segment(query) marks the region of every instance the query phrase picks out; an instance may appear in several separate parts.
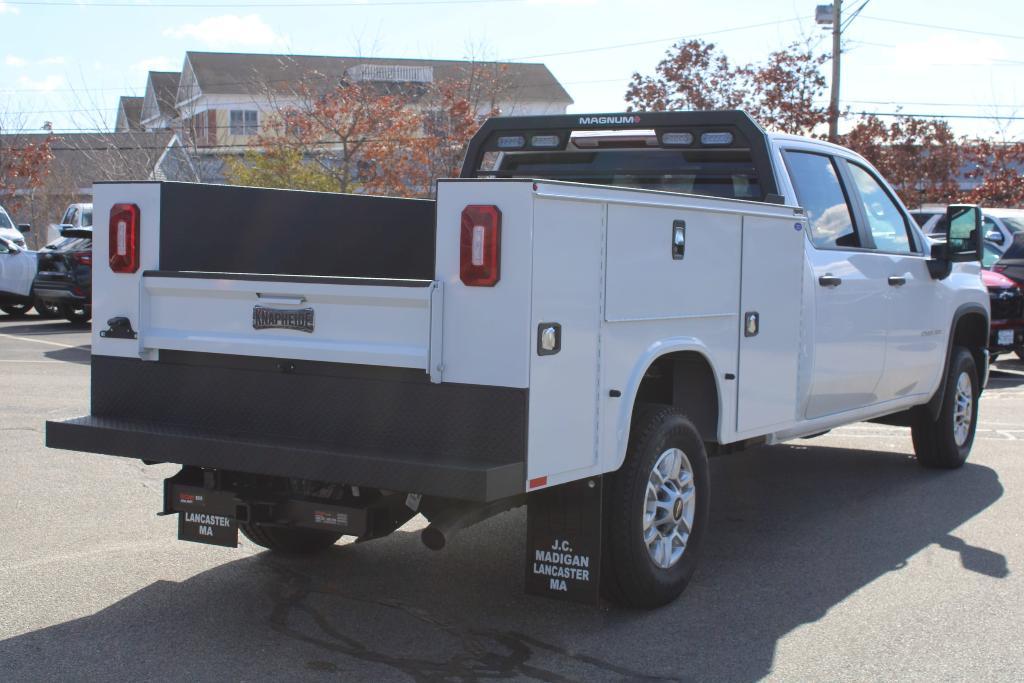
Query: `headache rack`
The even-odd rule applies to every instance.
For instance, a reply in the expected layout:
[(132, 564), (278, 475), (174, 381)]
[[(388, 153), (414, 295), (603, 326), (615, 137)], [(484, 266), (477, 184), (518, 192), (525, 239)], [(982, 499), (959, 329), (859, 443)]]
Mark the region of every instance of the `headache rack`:
[[(461, 178), (536, 178), (646, 188), (781, 203), (770, 159), (767, 133), (744, 111), (718, 111), (714, 112), (671, 112), (507, 117), (492, 118), (485, 122), (469, 144)], [(611, 166), (596, 155), (629, 154), (628, 168), (622, 167), (617, 157)]]

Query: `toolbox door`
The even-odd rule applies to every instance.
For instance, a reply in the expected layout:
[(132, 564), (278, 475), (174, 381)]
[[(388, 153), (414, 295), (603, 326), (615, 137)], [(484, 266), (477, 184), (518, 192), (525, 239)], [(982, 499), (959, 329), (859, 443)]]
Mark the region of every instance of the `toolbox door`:
[(770, 427), (793, 423), (796, 418), (798, 382), (798, 362), (801, 333), (804, 222), (801, 217), (744, 216), (743, 220), (739, 347), (737, 432), (764, 431)]
[(534, 207), (533, 267), (528, 470), (528, 489), (570, 481), (586, 473), (569, 473), (596, 466), (598, 441), (599, 342), (602, 314), (603, 272), (606, 213), (604, 204), (558, 199), (537, 198)]

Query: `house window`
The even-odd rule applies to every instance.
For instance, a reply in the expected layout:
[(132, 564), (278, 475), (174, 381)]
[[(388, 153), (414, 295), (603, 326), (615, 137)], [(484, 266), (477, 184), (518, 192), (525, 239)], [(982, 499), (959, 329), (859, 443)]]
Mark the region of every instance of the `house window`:
[(230, 110), (230, 116), (229, 129), (231, 135), (245, 136), (257, 134), (258, 130), (257, 110)]

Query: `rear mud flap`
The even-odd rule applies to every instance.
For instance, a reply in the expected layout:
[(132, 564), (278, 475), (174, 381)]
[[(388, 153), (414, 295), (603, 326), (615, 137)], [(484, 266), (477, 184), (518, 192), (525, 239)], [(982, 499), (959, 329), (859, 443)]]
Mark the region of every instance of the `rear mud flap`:
[(528, 494), (526, 580), (526, 593), (552, 598), (595, 605), (600, 601), (600, 575), (603, 531), (602, 526), (602, 477), (591, 477)]
[(178, 521), (178, 539), (182, 540), (234, 548), (238, 546), (238, 530), (237, 507), (235, 496), (230, 492), (210, 490), (199, 487), (172, 484), (165, 489), (170, 495), (170, 507), (179, 514)]

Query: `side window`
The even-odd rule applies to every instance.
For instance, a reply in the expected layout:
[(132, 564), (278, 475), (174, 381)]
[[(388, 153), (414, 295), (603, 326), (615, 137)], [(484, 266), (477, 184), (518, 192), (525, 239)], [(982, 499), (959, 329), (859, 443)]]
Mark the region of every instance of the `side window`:
[(800, 204), (807, 212), (811, 240), (814, 246), (822, 248), (839, 248), (860, 247), (860, 241), (852, 220), (850, 209), (841, 185), (837, 168), (831, 158), (820, 154), (799, 152), (786, 152), (787, 165)]
[(231, 135), (241, 136), (256, 135), (258, 132), (258, 113), (254, 110), (231, 110), (229, 114), (229, 131)]
[(67, 212), (66, 223), (77, 227), (78, 210), (77, 208), (73, 208)]
[(872, 174), (858, 164), (848, 163), (855, 190), (865, 212), (872, 237), (878, 250), (888, 252), (909, 253), (913, 251), (905, 219), (895, 202)]

